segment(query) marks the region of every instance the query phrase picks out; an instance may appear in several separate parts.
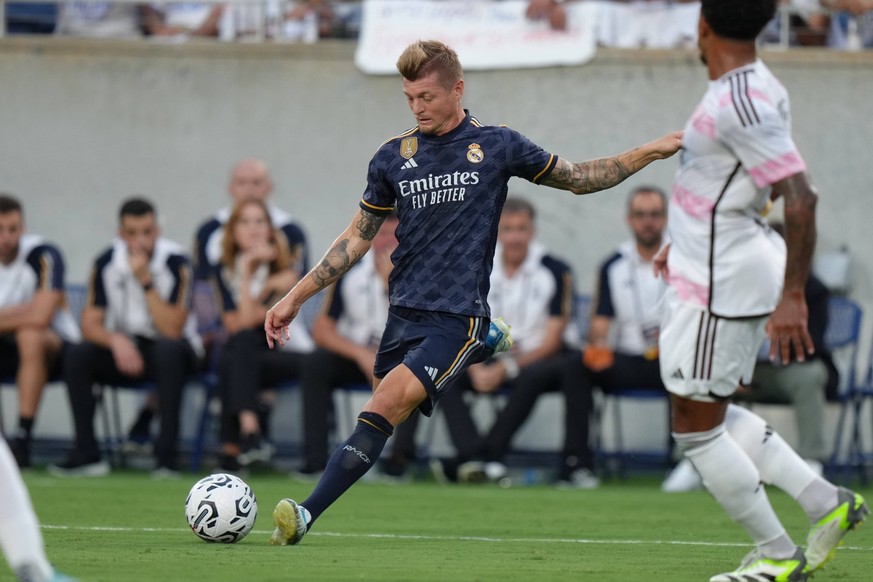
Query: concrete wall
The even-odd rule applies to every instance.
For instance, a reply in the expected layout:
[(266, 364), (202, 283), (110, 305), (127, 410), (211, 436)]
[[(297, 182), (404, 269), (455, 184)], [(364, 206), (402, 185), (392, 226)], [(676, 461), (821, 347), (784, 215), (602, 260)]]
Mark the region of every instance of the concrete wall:
[[(0, 40), (0, 188), (24, 199), (29, 229), (60, 243), (67, 257), (70, 281), (84, 281), (91, 261), (114, 232), (120, 199), (133, 194), (143, 194), (157, 202), (167, 236), (189, 244), (196, 225), (228, 200), (225, 188), (229, 168), (238, 159), (254, 155), (270, 163), (276, 184), (275, 203), (293, 212), (307, 229), (316, 259), (352, 216), (363, 188), (367, 163), (380, 142), (412, 125), (397, 77), (368, 77), (354, 69), (352, 44), (322, 43), (314, 45), (172, 44), (55, 39), (12, 38)], [(582, 67), (468, 73), (465, 103), (485, 124), (507, 123), (547, 149), (574, 161), (618, 152), (682, 126), (705, 89), (706, 76), (693, 51), (602, 51), (592, 63)], [(795, 137), (822, 195), (819, 210), (819, 251), (833, 250), (846, 243), (856, 260), (854, 296), (865, 304), (869, 331), (873, 312), (873, 261), (869, 233), (873, 206), (870, 145), (873, 126), (873, 54), (799, 51), (764, 53), (764, 57), (792, 94)], [(591, 291), (596, 265), (627, 234), (622, 220), (625, 192), (643, 181), (668, 187), (677, 164), (669, 160), (651, 167), (616, 190), (581, 198), (514, 180), (511, 191), (532, 198), (540, 209), (540, 238), (575, 267), (580, 292)]]

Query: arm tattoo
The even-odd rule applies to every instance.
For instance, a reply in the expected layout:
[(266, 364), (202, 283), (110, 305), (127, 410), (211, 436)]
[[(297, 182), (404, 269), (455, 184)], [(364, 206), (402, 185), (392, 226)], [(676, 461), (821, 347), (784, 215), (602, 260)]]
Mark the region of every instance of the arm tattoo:
[(313, 282), (320, 288), (327, 287), (338, 279), (346, 272), (360, 259), (360, 255), (350, 254), (348, 250), (349, 239), (343, 239), (327, 252), (318, 265), (310, 272), (310, 276)]
[(384, 221), (386, 217), (383, 215), (378, 215), (370, 213), (371, 212), (361, 211), (361, 218), (356, 225), (362, 239), (365, 240), (372, 241)]
[[(320, 288), (327, 287), (346, 273), (364, 254), (350, 247), (351, 239), (347, 238), (339, 241), (327, 252), (320, 262), (310, 273), (311, 280)], [(385, 216), (373, 214), (362, 210), (360, 219), (355, 225), (361, 240), (372, 241), (385, 219)]]
[(633, 173), (616, 157), (601, 158), (585, 162), (571, 163), (561, 159), (547, 179), (541, 182), (545, 185), (570, 190), (578, 194), (592, 193), (613, 187), (623, 181)]

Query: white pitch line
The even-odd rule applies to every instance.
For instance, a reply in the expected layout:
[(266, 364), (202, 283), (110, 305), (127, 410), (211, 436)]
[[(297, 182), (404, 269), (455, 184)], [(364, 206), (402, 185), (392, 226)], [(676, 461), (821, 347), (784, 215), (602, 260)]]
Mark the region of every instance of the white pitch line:
[[(722, 547), (749, 547), (750, 543), (714, 542), (675, 540), (591, 539), (583, 538), (506, 538), (479, 536), (446, 536), (411, 534), (318, 532), (313, 532), (306, 535), (328, 537), (407, 540), (420, 541), (473, 541), (491, 543), (551, 543), (594, 545), (660, 545)], [(75, 526), (42, 524), (41, 528), (49, 530), (91, 531), (98, 532), (131, 532), (176, 533), (188, 531), (188, 528), (165, 528), (97, 526)], [(873, 551), (873, 547), (840, 546), (840, 550), (861, 551)], [(250, 534), (267, 535), (273, 532), (265, 530), (253, 530)]]

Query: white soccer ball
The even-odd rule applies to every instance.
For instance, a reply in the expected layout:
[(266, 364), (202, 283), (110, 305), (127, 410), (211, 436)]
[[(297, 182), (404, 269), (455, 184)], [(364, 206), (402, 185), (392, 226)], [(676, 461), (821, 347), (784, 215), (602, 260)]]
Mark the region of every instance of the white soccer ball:
[(191, 489), (186, 500), (186, 515), (188, 523), (194, 533), (206, 542), (235, 543), (244, 538), (252, 528), (256, 519), (258, 510), (256, 498), (250, 487), (239, 477), (228, 474), (219, 473), (210, 475), (198, 481)]

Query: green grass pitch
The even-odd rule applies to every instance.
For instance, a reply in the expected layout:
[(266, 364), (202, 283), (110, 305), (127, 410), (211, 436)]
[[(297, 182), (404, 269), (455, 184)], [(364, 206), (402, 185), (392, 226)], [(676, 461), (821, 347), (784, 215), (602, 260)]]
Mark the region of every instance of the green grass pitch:
[[(143, 473), (118, 473), (103, 479), (57, 479), (37, 471), (25, 477), (41, 522), (50, 559), (59, 569), (88, 582), (156, 581), (259, 582), (294, 580), (453, 581), (520, 580), (651, 581), (705, 581), (715, 573), (732, 570), (751, 547), (746, 537), (706, 493), (662, 494), (655, 479), (643, 478), (607, 482), (597, 491), (574, 491), (535, 486), (505, 489), (489, 486), (443, 486), (423, 481), (401, 486), (360, 482), (331, 508), (297, 547), (268, 547), (272, 507), (281, 497), (305, 498), (313, 484), (295, 482), (279, 474), (247, 477), (259, 501), (259, 515), (253, 531), (237, 545), (204, 543), (187, 528), (183, 506), (188, 489), (201, 475), (186, 475), (179, 481), (154, 481)], [(834, 561), (814, 577), (816, 581), (868, 582), (873, 576), (873, 529), (868, 525), (849, 535)], [(806, 534), (805, 516), (796, 504), (781, 492), (771, 492), (772, 502), (792, 536), (802, 543)], [(0, 563), (0, 580), (12, 579), (7, 566)], [(873, 499), (873, 489), (861, 490)]]

